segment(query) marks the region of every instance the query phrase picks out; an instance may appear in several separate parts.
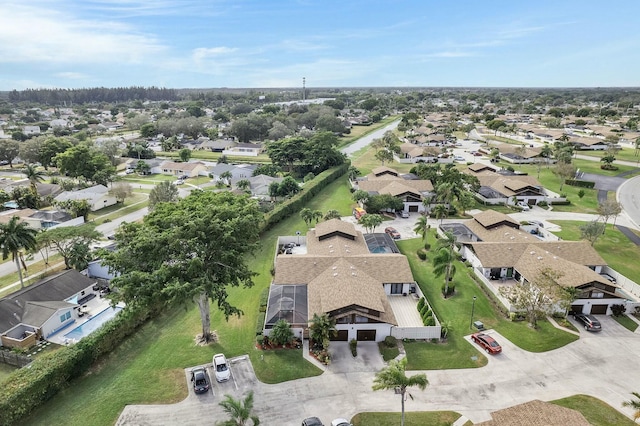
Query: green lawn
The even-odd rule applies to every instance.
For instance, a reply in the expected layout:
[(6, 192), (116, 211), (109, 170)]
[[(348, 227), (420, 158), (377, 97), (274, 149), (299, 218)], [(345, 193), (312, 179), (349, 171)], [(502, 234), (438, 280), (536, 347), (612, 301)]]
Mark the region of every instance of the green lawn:
[(176, 176), (163, 174), (156, 174), (144, 175), (133, 174), (129, 175), (125, 175), (121, 180), (132, 183), (151, 184), (158, 183), (164, 181), (174, 181), (177, 179)]
[(96, 211), (90, 212), (89, 217), (89, 222), (97, 219), (101, 220), (108, 217), (112, 219), (115, 213), (117, 216), (122, 215), (121, 212), (134, 204), (138, 206), (137, 209), (145, 207), (138, 204), (148, 199), (147, 195), (142, 193), (138, 193), (134, 192), (131, 196), (125, 199), (124, 203), (117, 203), (111, 206), (107, 207), (101, 209)]
[(618, 411), (613, 407), (596, 398), (585, 395), (575, 395), (570, 397), (557, 400), (551, 402), (560, 406), (576, 410), (583, 414), (589, 423), (594, 426), (608, 426), (612, 425), (621, 426), (632, 426), (637, 424)]
[[(405, 342), (408, 361), (408, 369), (418, 370), (452, 368), (470, 368), (485, 365), (487, 361), (483, 354), (465, 340), (464, 336), (471, 333), (471, 321), (472, 299), (476, 295), (473, 320), (481, 320), (487, 328), (494, 328), (515, 344), (525, 350), (535, 352), (547, 351), (566, 345), (579, 337), (555, 328), (546, 321), (540, 321), (538, 329), (531, 329), (526, 322), (513, 322), (504, 317), (493, 305), (476, 283), (469, 275), (470, 271), (460, 262), (456, 262), (457, 273), (454, 280), (456, 293), (445, 300), (441, 294), (442, 277), (438, 278), (433, 277), (431, 262), (421, 261), (415, 253), (423, 244), (422, 239), (400, 240), (398, 246), (403, 254), (407, 256), (415, 278), (440, 321), (451, 321), (454, 327), (450, 332), (446, 343)], [(427, 239), (433, 250), (436, 242), (432, 231)], [(432, 256), (431, 251), (426, 256)]]
[[(594, 245), (595, 250), (600, 254), (610, 267), (629, 278), (633, 279), (640, 276), (640, 248), (631, 242), (625, 235), (609, 224), (604, 235), (599, 238)], [(562, 228), (561, 232), (554, 233), (564, 240), (575, 241), (580, 240), (581, 233), (579, 228), (585, 222), (571, 221), (551, 221)]]
[(612, 315), (611, 317), (620, 324), (632, 332), (636, 332), (635, 331), (638, 327), (638, 323), (636, 322), (627, 315), (623, 315), (619, 316)]
[(401, 118), (398, 116), (389, 116), (380, 121), (369, 126), (352, 126), (351, 131), (348, 135), (340, 136), (339, 143), (339, 147), (341, 148), (352, 143), (356, 140), (360, 138), (377, 130), (386, 126), (395, 120)]
[(12, 372), (16, 370), (16, 367), (3, 363), (0, 363), (0, 383), (4, 381)]
[[(451, 426), (460, 416), (460, 414), (452, 411), (434, 411), (432, 412), (405, 412), (405, 426)], [(364, 412), (355, 415), (350, 422), (355, 426), (395, 426), (400, 424), (401, 412), (394, 413), (378, 412)], [(400, 407), (400, 401), (398, 397), (398, 404)], [(416, 390), (414, 393), (422, 391)], [(428, 392), (428, 388), (424, 392)]]
[[(640, 156), (636, 156), (636, 150), (633, 148), (623, 147), (620, 151), (615, 154), (616, 160), (628, 161), (637, 163), (640, 159)], [(576, 151), (576, 153), (580, 155), (584, 155), (592, 157), (601, 158), (606, 155), (605, 151)]]

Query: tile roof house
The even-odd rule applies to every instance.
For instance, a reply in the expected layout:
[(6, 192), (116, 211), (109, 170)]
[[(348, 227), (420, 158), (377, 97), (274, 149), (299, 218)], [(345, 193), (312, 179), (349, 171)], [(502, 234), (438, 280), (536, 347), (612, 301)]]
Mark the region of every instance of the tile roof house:
[[(392, 304), (391, 298), (412, 293), (419, 292), (406, 257), (390, 250), (385, 253), (371, 253), (371, 243), (379, 248), (388, 243), (395, 247), (393, 241), (384, 234), (367, 234), (368, 239), (351, 223), (334, 219), (321, 222), (302, 239), (304, 244), (296, 245), (301, 237), (281, 237), (275, 261), (275, 272), (271, 287), (265, 325), (265, 334), (280, 319), (286, 319), (295, 329), (306, 330), (309, 322), (315, 314), (321, 315), (325, 313), (336, 320), (336, 327), (339, 331), (337, 340), (369, 340), (380, 341), (393, 333), (393, 327), (400, 325)], [(436, 330), (428, 330), (439, 334), (439, 325)]]
[(584, 416), (578, 411), (538, 400), (534, 400), (521, 404), (500, 410), (495, 411), (491, 413), (492, 420), (476, 423), (476, 426), (583, 426), (589, 426), (590, 424)]
[(238, 143), (233, 146), (228, 147), (221, 152), (225, 155), (238, 156), (257, 156), (263, 152), (264, 148), (263, 144), (243, 143)]
[(55, 201), (61, 202), (69, 200), (87, 200), (91, 206), (91, 211), (95, 211), (107, 207), (117, 204), (117, 200), (115, 196), (109, 194), (109, 189), (103, 185), (96, 185), (91, 187), (75, 191), (66, 191), (61, 193), (54, 198)]
[(560, 201), (564, 200), (548, 193), (539, 181), (533, 176), (522, 174), (505, 173), (497, 170), (490, 166), (479, 165), (476, 163), (468, 167), (464, 172), (477, 177), (480, 184), (480, 186), (475, 196), (482, 202), (486, 204), (509, 204), (513, 205), (517, 202), (524, 202), (530, 205), (536, 205), (540, 202), (554, 200)]
[(357, 190), (363, 190), (372, 195), (384, 194), (388, 194), (401, 199), (404, 204), (404, 211), (411, 212), (420, 212), (426, 210), (422, 202), (427, 198), (431, 197), (434, 190), (433, 186), (430, 180), (421, 180), (412, 174), (401, 174), (394, 169), (382, 166), (373, 169), (371, 173), (365, 177), (361, 177), (352, 183), (353, 188)]
[(284, 179), (280, 177), (272, 177), (265, 175), (259, 175), (246, 178), (247, 177), (239, 178), (232, 178), (232, 186), (236, 186), (239, 181), (244, 180), (248, 180), (250, 184), (249, 188), (253, 197), (269, 197), (269, 186), (274, 182), (281, 183)]
[(176, 176), (195, 177), (201, 174), (206, 174), (207, 169), (205, 164), (201, 162), (184, 162), (164, 161), (159, 166), (163, 174), (168, 174)]
[(16, 347), (28, 347), (33, 345), (37, 339), (49, 337), (74, 322), (78, 317), (78, 312), (75, 308), (83, 303), (84, 299), (91, 297), (96, 281), (85, 276), (74, 270), (67, 270), (51, 276), (0, 299), (0, 340), (3, 346)]
[(476, 275), (485, 281), (488, 287), (493, 289), (505, 306), (510, 309), (510, 303), (507, 297), (497, 294), (499, 286), (507, 288), (526, 282), (534, 282), (543, 270), (551, 269), (560, 275), (556, 282), (562, 287), (576, 289), (576, 298), (570, 309), (574, 312), (608, 314), (612, 304), (624, 304), (628, 296), (604, 274), (607, 263), (587, 241), (563, 241), (543, 240), (521, 228), (518, 222), (501, 213), (493, 211), (484, 211), (467, 222), (442, 226), (443, 230), (452, 232), (461, 245), (460, 254), (471, 264)]

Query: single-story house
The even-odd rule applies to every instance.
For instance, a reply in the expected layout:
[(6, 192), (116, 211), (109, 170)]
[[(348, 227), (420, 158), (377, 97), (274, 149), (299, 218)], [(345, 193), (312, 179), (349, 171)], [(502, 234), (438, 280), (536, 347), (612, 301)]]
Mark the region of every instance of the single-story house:
[(223, 151), (228, 150), (236, 146), (237, 142), (232, 139), (217, 139), (215, 140), (207, 140), (202, 142), (198, 147), (198, 149), (203, 150), (209, 150), (213, 152), (218, 152), (222, 153)]
[(605, 140), (593, 137), (573, 137), (568, 140), (576, 149), (583, 150), (606, 150), (609, 145)]
[(74, 270), (67, 270), (51, 276), (0, 299), (0, 341), (3, 346), (26, 348), (32, 346), (40, 338), (46, 338), (69, 325), (79, 318), (77, 307), (82, 305), (85, 301), (95, 297), (94, 287), (98, 281), (89, 278)]
[(235, 182), (239, 180), (246, 179), (252, 177), (255, 170), (256, 170), (257, 166), (252, 164), (237, 164), (219, 163), (214, 166), (209, 168), (208, 172), (214, 180), (222, 180), (221, 176), (227, 172), (231, 173), (231, 182)]
[(424, 180), (418, 179), (414, 174), (401, 174), (394, 169), (384, 166), (373, 169), (371, 173), (352, 182), (352, 187), (357, 190), (362, 190), (367, 192), (372, 195), (385, 194), (389, 194), (402, 200), (404, 204), (404, 211), (411, 212), (421, 212), (425, 210), (423, 200), (432, 196), (434, 189), (430, 180)]
[(65, 224), (69, 226), (75, 226), (84, 223), (84, 218), (80, 217), (81, 218), (72, 219), (70, 214), (64, 211), (52, 210), (45, 210), (41, 211), (30, 209), (14, 209), (0, 212), (0, 223), (6, 224), (15, 216), (19, 217), (19, 221), (27, 224), (32, 228), (38, 230), (45, 229)]
[(438, 162), (438, 155), (437, 148), (424, 147), (413, 143), (405, 143), (400, 146), (400, 153), (394, 155), (394, 159), (400, 163)]
[(165, 161), (160, 164), (160, 168), (163, 174), (167, 174), (176, 176), (195, 177), (201, 174), (206, 174), (207, 169), (205, 164), (201, 162), (183, 162)]
[(39, 126), (32, 126), (26, 125), (28, 126), (23, 126), (23, 133), (27, 136), (32, 136), (39, 135), (41, 132), (41, 130)]
[(132, 159), (127, 160), (125, 164), (126, 170), (135, 170), (139, 161), (143, 162), (149, 166), (149, 174), (161, 174), (162, 170), (161, 166), (164, 160), (159, 159), (155, 158), (151, 159), (136, 159), (132, 158)]
[(103, 185), (96, 185), (91, 187), (74, 191), (66, 191), (61, 193), (53, 199), (58, 202), (70, 200), (87, 200), (91, 206), (91, 212), (117, 204), (117, 198), (109, 193), (109, 189)]
[(499, 151), (499, 156), (506, 161), (515, 164), (524, 164), (533, 163), (545, 157), (541, 157), (541, 149), (537, 147), (523, 146), (519, 146), (511, 144), (501, 143), (492, 143), (491, 147), (481, 149), (484, 151), (490, 151), (491, 148), (497, 148)]
[(280, 177), (272, 177), (265, 175), (260, 175), (254, 176), (247, 178), (240, 178), (232, 179), (232, 186), (236, 186), (239, 181), (244, 180), (248, 180), (250, 184), (249, 188), (253, 197), (269, 197), (269, 186), (274, 182), (281, 183), (284, 179)]
[[(451, 231), (461, 244), (460, 253), (473, 268), (475, 274), (491, 288), (506, 307), (511, 310), (511, 303), (508, 296), (509, 288), (527, 282), (533, 284), (543, 270), (550, 269), (558, 273), (557, 284), (565, 288), (575, 288), (576, 298), (570, 307), (573, 312), (592, 314), (610, 314), (610, 305), (623, 304), (630, 296), (622, 291), (604, 272), (608, 266), (604, 260), (587, 241), (555, 241), (543, 240), (527, 231), (521, 229), (517, 222), (506, 215), (493, 211), (486, 211), (463, 223), (442, 225), (442, 230)], [(498, 292), (499, 287), (504, 287), (507, 291)]]
[(238, 143), (234, 146), (228, 147), (221, 152), (225, 155), (238, 156), (257, 156), (263, 152), (264, 148), (263, 144), (243, 143)]
[[(292, 236), (279, 238), (274, 268), (275, 272), (270, 289), (264, 331), (266, 335), (279, 319), (286, 319), (300, 336), (306, 336), (310, 321), (315, 314), (327, 314), (336, 321), (338, 335), (333, 339), (347, 341), (353, 339), (379, 341), (390, 335), (400, 338), (411, 336), (415, 338), (440, 338), (440, 326), (424, 327), (417, 311), (417, 301), (422, 294), (414, 279), (406, 257), (399, 253), (391, 237), (385, 234), (363, 234), (351, 223), (334, 219), (321, 222), (304, 237)], [(408, 310), (401, 315), (395, 314), (403, 309)]]
[[(500, 172), (490, 166), (486, 166), (474, 164), (469, 166), (465, 172), (477, 177), (480, 187), (475, 195), (481, 201), (487, 204), (514, 204), (517, 202), (524, 202), (530, 205), (536, 205), (542, 201), (550, 201), (552, 197), (548, 195), (545, 189), (535, 177), (521, 174), (505, 173)], [(563, 200), (560, 198), (552, 198), (555, 200)]]
[(581, 413), (575, 410), (539, 400), (534, 400), (528, 402), (492, 412), (492, 420), (476, 423), (476, 426), (537, 426), (541, 425), (548, 426), (587, 426), (591, 425)]

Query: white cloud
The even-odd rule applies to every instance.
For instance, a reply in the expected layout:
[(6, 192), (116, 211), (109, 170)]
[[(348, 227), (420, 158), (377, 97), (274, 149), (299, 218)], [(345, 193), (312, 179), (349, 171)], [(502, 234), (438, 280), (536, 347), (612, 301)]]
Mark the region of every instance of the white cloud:
[(134, 28), (128, 25), (102, 20), (91, 20), (81, 19), (69, 14), (46, 8), (43, 4), (30, 4), (10, 3), (0, 15), (0, 62), (71, 63), (137, 63), (156, 56), (166, 48), (153, 36), (136, 32)]
[(194, 49), (192, 54), (193, 60), (199, 63), (205, 60), (213, 58), (217, 58), (227, 56), (231, 53), (235, 52), (239, 49), (235, 48), (231, 48), (223, 46), (218, 47), (204, 48), (198, 48)]
[(75, 79), (73, 80), (81, 79), (85, 79), (89, 77), (85, 74), (77, 72), (73, 72), (69, 71), (70, 72), (61, 72), (54, 74), (58, 77), (64, 78), (67, 79)]

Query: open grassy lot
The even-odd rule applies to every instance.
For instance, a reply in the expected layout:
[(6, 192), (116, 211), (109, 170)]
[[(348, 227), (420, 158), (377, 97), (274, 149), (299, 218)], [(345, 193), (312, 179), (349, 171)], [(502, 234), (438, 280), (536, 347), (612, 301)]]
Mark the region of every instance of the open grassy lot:
[(369, 126), (352, 126), (351, 131), (348, 135), (340, 136), (339, 143), (339, 147), (343, 147), (350, 144), (361, 137), (371, 133), (383, 127), (400, 118), (399, 116), (390, 116), (383, 119), (379, 122), (373, 124)]
[[(434, 411), (432, 412), (405, 412), (405, 426), (449, 426), (455, 422), (461, 415), (451, 411)], [(364, 412), (354, 416), (351, 421), (354, 426), (390, 426), (400, 424), (401, 412), (394, 413), (376, 412)], [(398, 397), (398, 406), (400, 406), (400, 401)], [(429, 391), (428, 386), (425, 392)], [(422, 392), (418, 390), (416, 392)]]
[(636, 424), (617, 410), (599, 399), (586, 395), (576, 395), (557, 400), (551, 402), (560, 406), (573, 409), (582, 413), (592, 426), (608, 426), (612, 425), (621, 426), (631, 426)]
[[(594, 245), (594, 247), (607, 263), (611, 267), (622, 274), (631, 279), (640, 277), (640, 264), (637, 259), (640, 259), (640, 248), (634, 244), (625, 236), (610, 224), (606, 228), (604, 235), (599, 238)], [(581, 232), (579, 228), (585, 222), (571, 221), (551, 221), (560, 226), (562, 231), (554, 233), (564, 240), (575, 241), (580, 240)]]
[[(537, 330), (531, 329), (526, 322), (512, 322), (501, 314), (469, 275), (470, 271), (460, 262), (456, 262), (455, 294), (446, 299), (442, 298), (441, 287), (445, 279), (433, 276), (431, 263), (427, 261), (420, 261), (415, 252), (424, 244), (420, 238), (397, 242), (401, 252), (407, 256), (415, 278), (440, 321), (451, 321), (453, 326), (446, 343), (405, 342), (408, 361), (408, 369), (470, 368), (485, 365), (487, 361), (483, 354), (465, 340), (464, 336), (471, 333), (471, 314), (473, 297), (477, 296), (473, 319), (482, 321), (486, 328), (494, 328), (515, 344), (523, 349), (534, 352), (548, 351), (565, 345), (577, 339), (574, 335), (557, 329), (546, 321), (541, 321)], [(427, 239), (434, 250), (436, 242), (432, 231)], [(426, 256), (431, 257), (431, 251)]]

